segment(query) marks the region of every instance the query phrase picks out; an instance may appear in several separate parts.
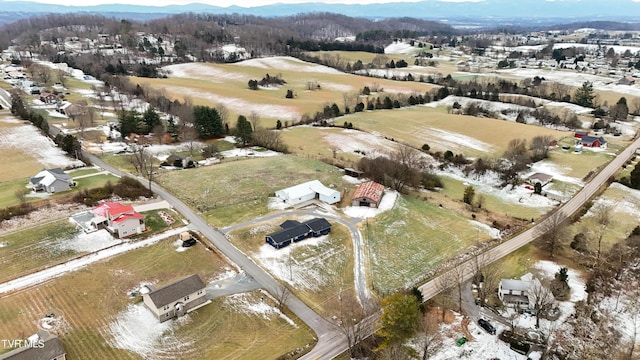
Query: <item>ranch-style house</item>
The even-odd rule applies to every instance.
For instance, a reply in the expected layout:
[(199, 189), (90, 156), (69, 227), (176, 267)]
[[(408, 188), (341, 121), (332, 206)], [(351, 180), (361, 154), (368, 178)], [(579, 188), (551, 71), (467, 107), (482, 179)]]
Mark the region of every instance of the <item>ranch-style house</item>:
[(185, 278), (178, 280), (163, 287), (156, 289), (151, 288), (151, 291), (143, 295), (143, 302), (154, 314), (162, 323), (174, 317), (179, 317), (206, 305), (212, 301), (205, 299), (206, 292), (205, 289), (205, 284), (196, 273)]

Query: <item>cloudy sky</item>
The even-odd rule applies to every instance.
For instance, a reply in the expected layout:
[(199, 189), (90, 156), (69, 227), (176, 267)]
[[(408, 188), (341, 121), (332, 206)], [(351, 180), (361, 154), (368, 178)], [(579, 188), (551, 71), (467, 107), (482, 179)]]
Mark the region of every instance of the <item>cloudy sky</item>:
[[(85, 6), (89, 5), (106, 4), (122, 4), (139, 5), (154, 6), (177, 5), (193, 3), (202, 3), (216, 6), (227, 7), (233, 5), (244, 7), (252, 7), (277, 3), (286, 4), (313, 2), (331, 3), (356, 4), (386, 3), (393, 2), (414, 2), (422, 0), (246, 0), (242, 1), (234, 0), (86, 0), (76, 3), (72, 1), (62, 0), (31, 0), (42, 3), (65, 5), (81, 5)], [(482, 1), (480, 0), (438, 0), (443, 1), (457, 2), (462, 1)]]

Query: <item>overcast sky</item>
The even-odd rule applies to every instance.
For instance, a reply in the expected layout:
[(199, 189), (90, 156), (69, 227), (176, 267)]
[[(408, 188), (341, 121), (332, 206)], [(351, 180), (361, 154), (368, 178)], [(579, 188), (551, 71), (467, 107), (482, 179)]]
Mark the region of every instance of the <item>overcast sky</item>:
[[(30, 0), (42, 3), (65, 5), (79, 5), (86, 6), (102, 4), (122, 4), (137, 5), (154, 6), (177, 5), (193, 3), (202, 3), (215, 6), (226, 7), (233, 5), (244, 7), (252, 7), (277, 3), (286, 4), (314, 2), (329, 3), (336, 4), (340, 3), (347, 4), (365, 4), (378, 3), (401, 2), (414, 2), (422, 0), (246, 0), (242, 1), (236, 0), (84, 0), (79, 2), (75, 2), (66, 0)], [(477, 0), (439, 0), (442, 1), (479, 1)]]

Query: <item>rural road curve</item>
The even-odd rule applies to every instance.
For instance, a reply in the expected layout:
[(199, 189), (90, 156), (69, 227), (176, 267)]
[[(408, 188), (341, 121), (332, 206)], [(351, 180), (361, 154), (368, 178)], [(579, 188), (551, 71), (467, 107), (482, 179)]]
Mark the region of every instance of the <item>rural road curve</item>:
[[(218, 249), (234, 263), (241, 267), (248, 275), (252, 277), (264, 288), (272, 294), (276, 294), (282, 286), (270, 275), (229, 242), (223, 234), (209, 225), (206, 221), (188, 206), (171, 194), (156, 184), (152, 183), (152, 190), (170, 204), (179, 212)], [(332, 359), (341, 353), (347, 348), (346, 339), (336, 326), (323, 318), (292, 294), (287, 300), (286, 305), (294, 313), (316, 333), (318, 341), (315, 347), (300, 359)], [(83, 155), (89, 159), (91, 163), (111, 172), (118, 176), (132, 176), (109, 165), (90, 153), (83, 151)], [(148, 185), (147, 179), (138, 178), (143, 184)]]

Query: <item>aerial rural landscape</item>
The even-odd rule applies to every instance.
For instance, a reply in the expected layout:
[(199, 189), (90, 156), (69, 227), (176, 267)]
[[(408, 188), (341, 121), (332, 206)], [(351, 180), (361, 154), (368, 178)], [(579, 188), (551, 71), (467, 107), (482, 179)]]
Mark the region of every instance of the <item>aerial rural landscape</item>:
[(132, 5), (91, 2), (81, 6), (0, 0), (0, 277), (0, 359), (473, 359), (640, 360), (640, 2), (621, 0), (608, 5), (588, 0), (578, 9), (577, 0), (506, 4), (502, 1), (330, 2), (293, 1), (294, 5), (261, 0), (245, 7), (214, 0), (205, 4), (156, 3)]

